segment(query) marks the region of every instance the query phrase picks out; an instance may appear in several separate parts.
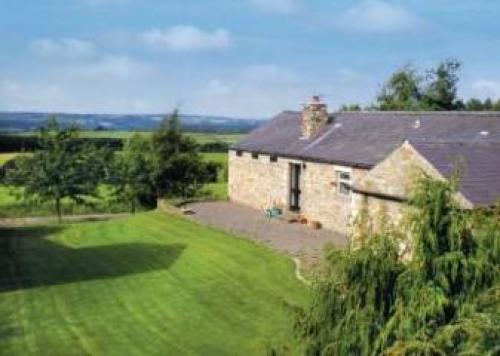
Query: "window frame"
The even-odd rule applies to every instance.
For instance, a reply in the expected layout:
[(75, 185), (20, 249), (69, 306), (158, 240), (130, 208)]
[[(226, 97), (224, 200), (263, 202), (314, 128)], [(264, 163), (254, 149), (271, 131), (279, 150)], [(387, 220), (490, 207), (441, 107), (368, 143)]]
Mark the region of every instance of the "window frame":
[(259, 153), (257, 152), (252, 152), (251, 155), (252, 159), (256, 159), (256, 161), (259, 157)]
[(336, 169), (335, 172), (336, 173), (337, 187), (336, 192), (337, 190), (337, 195), (345, 197), (350, 197), (352, 189), (351, 191), (352, 176), (352, 172), (350, 171), (340, 169)]
[(276, 163), (278, 160), (278, 155), (271, 155), (270, 154), (269, 159), (271, 163)]
[(236, 150), (236, 156), (238, 157), (242, 157), (243, 155), (243, 151), (241, 150)]

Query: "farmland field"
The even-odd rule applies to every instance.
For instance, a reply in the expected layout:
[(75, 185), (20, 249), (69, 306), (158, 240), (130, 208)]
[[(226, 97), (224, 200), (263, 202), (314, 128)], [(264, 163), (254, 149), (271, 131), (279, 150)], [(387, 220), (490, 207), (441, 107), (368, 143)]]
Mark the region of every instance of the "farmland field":
[(220, 164), (222, 168), (220, 169), (218, 178), (217, 182), (207, 184), (201, 193), (206, 195), (210, 198), (216, 200), (225, 200), (228, 198), (227, 187), (227, 180), (228, 158), (228, 153), (202, 153), (203, 160), (214, 162)]
[[(23, 201), (20, 189), (2, 185), (0, 185), (0, 218), (7, 218), (29, 216), (45, 216), (54, 214), (54, 208), (51, 202), (38, 204)], [(65, 214), (109, 213), (115, 213), (128, 211), (129, 207), (125, 205), (113, 201), (109, 195), (109, 191), (104, 186), (99, 189), (99, 197), (90, 199), (91, 205), (78, 205), (69, 200), (63, 201), (63, 210)], [(217, 182), (208, 184), (202, 189), (202, 194), (216, 200), (223, 200), (227, 199), (227, 184), (225, 176), (227, 167), (227, 153), (202, 153), (202, 157), (207, 161), (212, 161), (221, 164), (221, 168)], [(2, 158), (6, 161), (14, 157), (17, 153), (9, 153), (7, 154), (0, 154), (0, 166)]]
[[(245, 136), (242, 134), (227, 134), (205, 133), (194, 133), (186, 132), (185, 134), (190, 137), (197, 141), (199, 144), (203, 144), (211, 142), (224, 142), (230, 144), (235, 143)], [(88, 138), (117, 138), (126, 139), (132, 137), (135, 133), (139, 133), (145, 135), (151, 135), (152, 131), (142, 131), (138, 132), (130, 131), (82, 131), (80, 134), (81, 137)], [(25, 132), (18, 135), (34, 135), (36, 132)]]
[(5, 255), (0, 257), (0, 350), (7, 355), (175, 355), (205, 354), (212, 355), (264, 354), (267, 346), (287, 343), (293, 347), (291, 306), (303, 305), (308, 299), (307, 289), (295, 278), (292, 263), (284, 257), (263, 247), (187, 220), (157, 212), (151, 212), (112, 221), (34, 227), (14, 229), (0, 229), (0, 243)]
[(0, 166), (7, 162), (15, 157), (21, 153), (15, 152), (11, 152), (13, 153), (0, 153)]

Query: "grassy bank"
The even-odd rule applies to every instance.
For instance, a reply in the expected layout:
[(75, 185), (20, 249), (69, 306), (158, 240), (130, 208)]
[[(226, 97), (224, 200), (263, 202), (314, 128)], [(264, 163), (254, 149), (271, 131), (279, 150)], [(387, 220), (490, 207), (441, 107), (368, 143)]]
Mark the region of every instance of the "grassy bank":
[[(0, 350), (7, 355), (131, 355), (190, 354), (219, 355), (245, 355), (264, 354), (267, 345), (291, 341), (292, 313), (287, 305), (304, 304), (308, 294), (304, 286), (295, 279), (292, 264), (289, 260), (265, 248), (177, 217), (167, 216), (157, 211), (113, 221), (5, 230), (0, 230), (0, 241), (4, 254), (0, 260)], [(8, 250), (16, 252), (9, 256)]]

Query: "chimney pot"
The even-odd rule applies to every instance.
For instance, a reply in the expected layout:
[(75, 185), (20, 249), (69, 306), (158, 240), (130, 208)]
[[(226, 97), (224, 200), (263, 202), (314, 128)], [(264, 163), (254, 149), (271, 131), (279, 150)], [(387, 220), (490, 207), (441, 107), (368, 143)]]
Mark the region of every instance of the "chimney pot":
[(301, 124), (302, 136), (303, 138), (307, 139), (313, 136), (323, 127), (328, 123), (328, 113), (327, 106), (321, 99), (320, 95), (313, 95), (309, 103), (305, 105), (302, 114), (302, 126)]

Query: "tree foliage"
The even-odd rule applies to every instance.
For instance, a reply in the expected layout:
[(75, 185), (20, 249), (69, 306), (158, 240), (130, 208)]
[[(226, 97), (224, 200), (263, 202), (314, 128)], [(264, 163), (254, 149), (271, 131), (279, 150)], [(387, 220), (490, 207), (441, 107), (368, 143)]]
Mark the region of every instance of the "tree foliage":
[(500, 221), (485, 214), (477, 215), (463, 212), (454, 200), (455, 182), (441, 182), (423, 178), (418, 183), (410, 200), (413, 210), (410, 220), (410, 231), (405, 231), (413, 245), (413, 259), (404, 262), (399, 255), (400, 249), (396, 235), (389, 233), (372, 236), (358, 249), (345, 251), (329, 251), (329, 274), (316, 283), (313, 301), (308, 309), (299, 313), (296, 324), (296, 332), (305, 344), (308, 355), (406, 355), (497, 354), (500, 350), (498, 341), (500, 336), (500, 287), (499, 283), (500, 241)]
[[(500, 111), (500, 99), (494, 102), (490, 97), (483, 101), (476, 98), (471, 98), (465, 103), (458, 97), (457, 88), (459, 80), (460, 62), (454, 59), (449, 59), (440, 63), (434, 68), (432, 68), (422, 73), (412, 66), (408, 65), (397, 71), (393, 74), (383, 86), (376, 100), (376, 104), (372, 106), (372, 109), (387, 111), (449, 111), (453, 110), (472, 111)], [(345, 111), (343, 106), (340, 111)]]
[(417, 110), (421, 109), (422, 103), (422, 78), (412, 66), (406, 66), (406, 67), (394, 73), (383, 87), (377, 99), (377, 109), (385, 111), (400, 111)]
[(178, 111), (174, 111), (171, 115), (164, 118), (159, 127), (152, 135), (152, 177), (156, 192), (158, 197), (174, 196), (189, 197), (195, 195), (204, 183), (215, 181), (217, 175), (218, 165), (213, 163), (208, 163), (204, 162), (199, 154), (196, 142), (190, 138), (182, 134), (179, 123)]
[(138, 206), (155, 206), (156, 200), (152, 178), (152, 165), (151, 146), (149, 140), (139, 134), (135, 134), (133, 137), (126, 141), (123, 151), (115, 155), (110, 176), (110, 182), (114, 190), (114, 194), (118, 200), (129, 204), (131, 214), (136, 212)]
[(429, 70), (426, 77), (427, 84), (423, 90), (422, 105), (425, 109), (447, 111), (460, 109), (462, 105), (460, 101), (457, 98), (457, 86), (459, 79), (458, 74), (461, 64), (456, 60), (450, 59), (441, 63), (434, 69)]
[(16, 160), (14, 168), (7, 171), (6, 181), (11, 184), (23, 187), (23, 194), (26, 199), (34, 201), (52, 201), (59, 220), (63, 214), (61, 203), (63, 199), (67, 198), (79, 203), (85, 202), (85, 197), (95, 195), (97, 186), (102, 178), (107, 174), (106, 163), (110, 158), (111, 152), (104, 148), (98, 149), (91, 145), (78, 141), (78, 129), (74, 126), (62, 129), (58, 124), (55, 118), (51, 118), (46, 126), (40, 129), (38, 136), (39, 149), (31, 156), (22, 156)]

